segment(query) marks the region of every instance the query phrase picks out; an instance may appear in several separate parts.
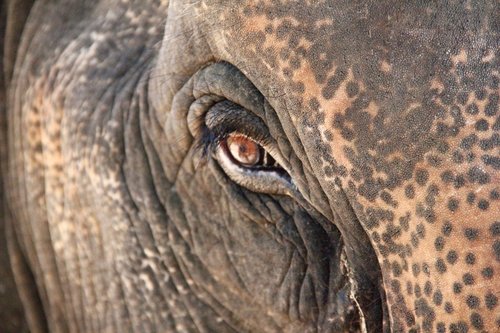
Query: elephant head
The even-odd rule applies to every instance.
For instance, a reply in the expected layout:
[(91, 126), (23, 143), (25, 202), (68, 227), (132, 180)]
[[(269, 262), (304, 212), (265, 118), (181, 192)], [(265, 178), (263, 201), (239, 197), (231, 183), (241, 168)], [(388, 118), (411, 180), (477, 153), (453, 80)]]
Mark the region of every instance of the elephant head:
[(36, 1), (21, 16), (9, 15), (8, 21), (19, 28), (7, 30), (6, 74), (8, 160), (4, 176), (9, 212), (9, 249), (14, 273), (32, 332), (78, 332), (495, 332), (499, 327), (498, 309), (500, 244), (499, 197), (499, 2), (491, 1), (402, 2), (398, 1), (156, 1), (152, 0)]

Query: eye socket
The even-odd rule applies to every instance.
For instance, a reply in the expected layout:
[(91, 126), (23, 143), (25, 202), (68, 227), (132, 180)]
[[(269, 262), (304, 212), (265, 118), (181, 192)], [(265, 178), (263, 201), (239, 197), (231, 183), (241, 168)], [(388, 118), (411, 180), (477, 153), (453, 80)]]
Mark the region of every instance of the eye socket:
[[(207, 80), (206, 77), (211, 77), (210, 73), (204, 73), (203, 85), (195, 88), (189, 87), (190, 92), (192, 88), (197, 94), (189, 107), (187, 123), (189, 130), (196, 140), (195, 149), (201, 152), (202, 159), (208, 157), (215, 162), (214, 167), (218, 167), (214, 171), (224, 173), (231, 181), (244, 188), (257, 193), (294, 196), (298, 193), (296, 187), (287, 169), (287, 162), (281, 154), (276, 143), (264, 121), (268, 106), (267, 102), (254, 86), (238, 71), (229, 74), (216, 72), (215, 80)], [(213, 90), (205, 91), (211, 82), (224, 82), (224, 87), (216, 86)], [(220, 65), (209, 66), (205, 71)], [(227, 81), (219, 79), (227, 76)], [(242, 82), (249, 83), (242, 86)]]

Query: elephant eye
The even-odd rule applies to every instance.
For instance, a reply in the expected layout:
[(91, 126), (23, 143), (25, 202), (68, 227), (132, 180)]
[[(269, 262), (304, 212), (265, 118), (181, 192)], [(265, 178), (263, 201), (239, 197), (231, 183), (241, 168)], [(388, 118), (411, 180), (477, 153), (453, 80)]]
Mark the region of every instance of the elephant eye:
[(225, 174), (235, 183), (253, 192), (270, 194), (287, 195), (293, 195), (296, 191), (290, 176), (280, 162), (281, 156), (278, 151), (276, 143), (272, 138), (267, 127), (260, 118), (255, 116), (252, 112), (231, 101), (223, 100), (210, 107), (204, 117), (204, 124), (198, 145), (207, 156), (208, 151)]
[(218, 163), (229, 178), (239, 185), (255, 192), (261, 193), (285, 195), (292, 195), (295, 187), (288, 173), (262, 145), (245, 135), (237, 132), (232, 132), (219, 141), (215, 149), (215, 157)]
[(259, 144), (250, 138), (240, 133), (232, 133), (225, 138), (219, 144), (226, 154), (236, 163), (243, 167), (249, 168), (270, 167), (278, 168), (280, 167), (272, 156)]

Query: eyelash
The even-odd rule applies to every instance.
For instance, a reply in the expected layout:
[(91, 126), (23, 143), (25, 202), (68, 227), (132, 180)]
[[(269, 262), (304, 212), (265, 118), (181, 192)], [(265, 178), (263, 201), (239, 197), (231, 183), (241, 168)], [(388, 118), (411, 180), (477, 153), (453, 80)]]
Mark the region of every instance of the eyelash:
[(201, 152), (202, 159), (206, 161), (210, 158), (217, 148), (221, 141), (225, 139), (229, 133), (216, 133), (212, 131), (206, 127), (204, 127), (200, 136), (195, 145), (196, 151)]

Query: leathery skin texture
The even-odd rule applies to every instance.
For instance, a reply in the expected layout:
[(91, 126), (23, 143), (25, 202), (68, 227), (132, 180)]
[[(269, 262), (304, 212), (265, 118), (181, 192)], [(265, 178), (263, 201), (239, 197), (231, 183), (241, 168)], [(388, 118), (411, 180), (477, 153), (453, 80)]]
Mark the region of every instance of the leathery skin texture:
[[(265, 1), (42, 0), (30, 1), (21, 24), (7, 11), (4, 58), (4, 91), (2, 159), (10, 261), (31, 332), (497, 332), (500, 328), (498, 309), (500, 257), (499, 158), (500, 4), (496, 1)], [(276, 161), (272, 168), (245, 168), (223, 154), (225, 136), (236, 131), (257, 143)]]

